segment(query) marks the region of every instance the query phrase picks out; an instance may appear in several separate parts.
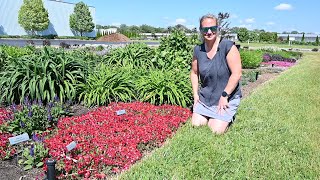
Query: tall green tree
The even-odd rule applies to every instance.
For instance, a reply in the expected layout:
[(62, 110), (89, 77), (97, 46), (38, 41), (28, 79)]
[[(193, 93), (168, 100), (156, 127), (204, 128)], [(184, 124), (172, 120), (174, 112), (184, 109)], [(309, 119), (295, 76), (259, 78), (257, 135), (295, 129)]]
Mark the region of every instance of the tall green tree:
[(319, 37), (317, 35), (315, 42), (318, 47), (319, 45)]
[(238, 38), (240, 42), (244, 42), (248, 41), (249, 37), (249, 31), (245, 28), (240, 28), (238, 31)]
[(289, 42), (290, 38), (288, 33), (287, 40), (285, 41)]
[(74, 13), (70, 15), (69, 24), (71, 29), (80, 33), (80, 36), (82, 36), (84, 32), (92, 32), (95, 26), (93, 22), (93, 18), (92, 18), (91, 14), (87, 5), (81, 1), (75, 5), (74, 12)]
[(305, 33), (303, 33), (301, 40), (301, 42), (304, 42), (305, 40)]
[(42, 0), (23, 0), (23, 3), (19, 11), (18, 16), (18, 22), (27, 32), (31, 32), (34, 36), (36, 31), (42, 31), (47, 29), (49, 25), (49, 21), (48, 12), (44, 7), (43, 2)]

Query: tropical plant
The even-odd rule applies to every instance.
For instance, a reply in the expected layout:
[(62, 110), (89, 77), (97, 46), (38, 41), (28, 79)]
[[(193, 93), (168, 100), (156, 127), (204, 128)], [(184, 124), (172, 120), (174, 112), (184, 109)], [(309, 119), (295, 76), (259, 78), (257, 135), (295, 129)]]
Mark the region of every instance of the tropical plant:
[(131, 68), (125, 67), (112, 69), (107, 65), (103, 64), (99, 64), (95, 70), (89, 74), (86, 83), (79, 85), (80, 92), (79, 100), (83, 100), (83, 101), (87, 106), (100, 105), (106, 105), (113, 101), (117, 101), (128, 102), (135, 99), (135, 86), (133, 73), (137, 73)]
[(139, 101), (149, 102), (156, 105), (167, 104), (177, 105), (185, 107), (189, 106), (191, 104), (192, 92), (188, 76), (188, 72), (186, 71), (160, 70), (151, 70), (146, 74), (137, 79), (136, 85), (139, 96)]
[(83, 34), (85, 32), (92, 32), (95, 26), (94, 25), (93, 20), (91, 14), (87, 5), (81, 1), (75, 5), (74, 12), (74, 13), (70, 15), (69, 24), (71, 29), (80, 33), (81, 38)]
[(19, 11), (18, 20), (19, 24), (27, 31), (29, 31), (34, 35), (36, 30), (37, 31), (42, 31), (47, 29), (49, 25), (49, 20), (48, 11), (44, 8), (43, 1), (41, 0), (23, 0), (23, 3)]
[(9, 103), (16, 102), (18, 103), (22, 101), (25, 96), (29, 96), (32, 100), (41, 99), (47, 102), (52, 101), (56, 93), (62, 101), (75, 99), (76, 91), (75, 84), (84, 81), (84, 73), (87, 67), (80, 62), (79, 59), (75, 59), (70, 53), (66, 52), (62, 49), (55, 49), (48, 47), (44, 47), (40, 52), (16, 58), (12, 58), (2, 72), (0, 72), (0, 84), (1, 94), (0, 98), (1, 102), (5, 102)]

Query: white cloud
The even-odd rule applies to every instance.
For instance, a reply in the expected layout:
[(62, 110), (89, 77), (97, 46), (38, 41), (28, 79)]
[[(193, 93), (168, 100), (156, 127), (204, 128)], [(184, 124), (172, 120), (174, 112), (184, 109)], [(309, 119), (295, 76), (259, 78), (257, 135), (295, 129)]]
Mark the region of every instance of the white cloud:
[(255, 18), (247, 18), (249, 19), (245, 19), (245, 23), (249, 23), (247, 24), (254, 23), (255, 22)]
[(246, 28), (250, 30), (252, 29), (252, 25), (250, 24), (242, 24), (237, 27), (242, 27)]
[(115, 26), (120, 27), (121, 23), (115, 22), (116, 23), (111, 23), (112, 26)]
[(176, 24), (185, 24), (187, 21), (185, 19), (181, 18), (177, 19), (175, 21)]
[(284, 3), (282, 3), (277, 6), (273, 8), (276, 10), (292, 10), (293, 9), (292, 5)]
[(270, 22), (265, 23), (270, 26), (273, 25), (275, 25), (275, 23), (270, 21)]

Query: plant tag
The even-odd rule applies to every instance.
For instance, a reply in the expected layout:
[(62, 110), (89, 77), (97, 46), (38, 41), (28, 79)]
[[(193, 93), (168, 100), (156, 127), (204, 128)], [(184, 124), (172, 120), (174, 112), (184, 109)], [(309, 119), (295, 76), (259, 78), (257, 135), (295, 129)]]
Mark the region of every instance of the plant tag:
[(73, 141), (65, 147), (68, 149), (66, 150), (70, 151), (76, 147), (76, 143), (77, 142)]
[(25, 133), (14, 137), (10, 137), (9, 140), (10, 144), (12, 145), (23, 142), (29, 140), (29, 137), (27, 133)]
[(126, 111), (124, 110), (120, 110), (115, 112), (117, 113), (115, 114), (119, 115), (126, 114)]

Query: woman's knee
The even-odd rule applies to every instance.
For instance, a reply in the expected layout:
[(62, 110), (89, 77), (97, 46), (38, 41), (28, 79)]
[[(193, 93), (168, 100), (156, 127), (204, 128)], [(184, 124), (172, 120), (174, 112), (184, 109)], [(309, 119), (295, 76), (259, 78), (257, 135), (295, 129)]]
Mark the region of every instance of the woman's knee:
[(228, 127), (228, 124), (230, 123), (222, 121), (214, 119), (215, 120), (210, 120), (208, 123), (208, 125), (212, 131), (213, 133), (218, 134), (223, 134), (227, 131)]
[(203, 116), (199, 114), (195, 113), (193, 113), (192, 118), (192, 120), (191, 121), (193, 126), (199, 126), (206, 125), (207, 123), (207, 119)]

